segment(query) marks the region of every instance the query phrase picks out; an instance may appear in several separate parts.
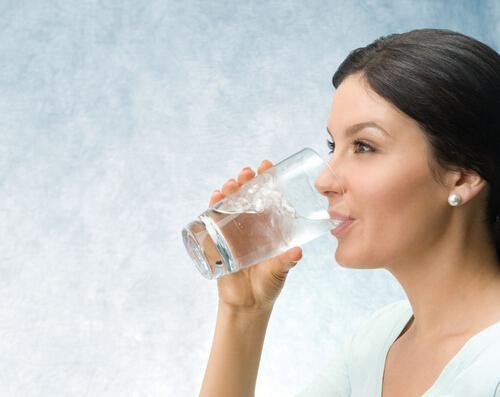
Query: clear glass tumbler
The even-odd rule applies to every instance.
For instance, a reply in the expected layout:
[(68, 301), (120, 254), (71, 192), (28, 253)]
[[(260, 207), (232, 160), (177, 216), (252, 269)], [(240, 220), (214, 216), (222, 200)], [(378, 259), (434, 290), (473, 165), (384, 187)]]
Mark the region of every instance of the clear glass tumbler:
[[(328, 211), (329, 201), (317, 189), (318, 178), (334, 178), (336, 189), (342, 186), (338, 177), (331, 168), (328, 162), (328, 157), (323, 158), (313, 149), (306, 148), (288, 157), (246, 183), (236, 192), (228, 196), (204, 212), (182, 230), (183, 241), (187, 251), (204, 277), (214, 279), (230, 274), (273, 257), (291, 248), (308, 242), (339, 226), (344, 219), (334, 219)], [(344, 216), (349, 215), (342, 210)]]

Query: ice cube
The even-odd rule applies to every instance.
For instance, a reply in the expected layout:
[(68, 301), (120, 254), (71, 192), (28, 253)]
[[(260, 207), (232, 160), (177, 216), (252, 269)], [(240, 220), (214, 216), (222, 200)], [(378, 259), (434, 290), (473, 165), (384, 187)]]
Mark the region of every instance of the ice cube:
[(263, 198), (257, 197), (253, 203), (253, 206), (256, 211), (259, 212), (263, 211), (265, 208), (265, 203)]

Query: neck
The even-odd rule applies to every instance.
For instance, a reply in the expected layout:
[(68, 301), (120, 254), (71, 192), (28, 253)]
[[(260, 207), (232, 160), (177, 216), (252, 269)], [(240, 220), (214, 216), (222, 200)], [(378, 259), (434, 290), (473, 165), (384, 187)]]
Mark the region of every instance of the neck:
[(453, 336), (472, 334), (500, 320), (500, 265), (494, 248), (488, 242), (487, 236), (477, 235), (475, 239), (468, 236), (445, 241), (419, 255), (417, 260), (401, 260), (387, 268), (399, 282), (405, 291), (413, 310), (414, 318), (409, 330), (412, 336), (419, 340), (432, 339)]

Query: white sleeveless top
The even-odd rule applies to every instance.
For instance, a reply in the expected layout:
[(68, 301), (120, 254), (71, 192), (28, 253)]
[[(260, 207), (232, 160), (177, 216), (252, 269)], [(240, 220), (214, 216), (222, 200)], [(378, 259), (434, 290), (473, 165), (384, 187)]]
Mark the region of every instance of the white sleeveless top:
[[(390, 347), (400, 334), (413, 315), (410, 303), (406, 299), (388, 305), (375, 312), (344, 346), (341, 353), (325, 368), (309, 386), (295, 397), (380, 397), (382, 392), (382, 381), (386, 357)], [(421, 397), (441, 397), (445, 396), (462, 397), (500, 397), (500, 320), (471, 337), (454, 357), (450, 360), (432, 386)]]

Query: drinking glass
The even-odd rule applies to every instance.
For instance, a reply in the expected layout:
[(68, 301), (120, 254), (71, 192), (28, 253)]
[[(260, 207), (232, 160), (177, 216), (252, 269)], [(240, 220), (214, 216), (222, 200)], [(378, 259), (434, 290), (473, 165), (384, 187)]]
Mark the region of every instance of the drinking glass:
[(317, 190), (319, 178), (330, 178), (321, 182), (340, 190), (342, 186), (340, 179), (330, 166), (328, 157), (323, 157), (311, 148), (305, 148), (288, 157), (244, 184), (239, 190), (229, 195), (205, 211), (195, 220), (189, 223), (182, 231), (184, 245), (200, 273), (208, 279), (215, 279), (261, 262), (285, 251), (292, 247), (304, 244), (340, 226), (348, 213), (347, 209), (340, 210), (337, 206), (335, 211), (342, 214), (337, 220), (329, 209), (328, 199)]

